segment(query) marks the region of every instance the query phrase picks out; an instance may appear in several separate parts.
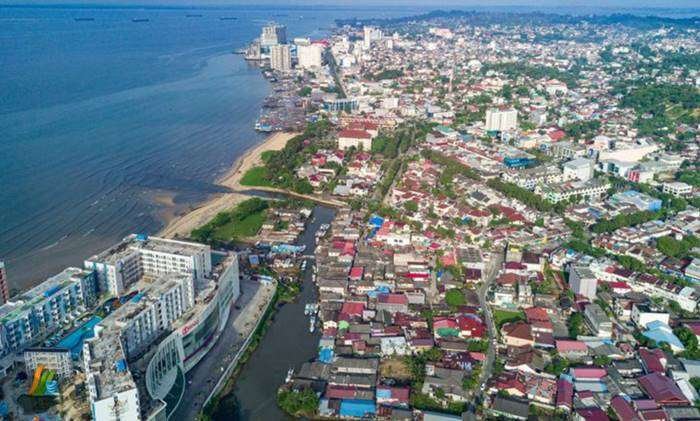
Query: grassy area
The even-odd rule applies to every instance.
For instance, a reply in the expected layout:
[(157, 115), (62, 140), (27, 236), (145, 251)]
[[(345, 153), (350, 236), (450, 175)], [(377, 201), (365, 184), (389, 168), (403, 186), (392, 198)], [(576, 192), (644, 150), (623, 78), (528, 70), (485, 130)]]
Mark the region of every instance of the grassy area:
[(191, 238), (196, 241), (208, 244), (217, 244), (223, 242), (234, 241), (254, 236), (260, 229), (266, 220), (267, 210), (269, 206), (269, 202), (258, 198), (252, 198), (238, 204), (235, 208), (218, 214), (210, 221), (203, 226), (192, 231)]
[(494, 322), (499, 330), (501, 326), (506, 323), (520, 321), (525, 320), (524, 313), (521, 311), (511, 311), (505, 310), (497, 309), (493, 311)]
[(453, 307), (457, 307), (462, 306), (466, 304), (466, 299), (462, 290), (458, 289), (451, 289), (446, 292), (445, 297), (445, 301), (449, 306)]
[(244, 217), (241, 221), (232, 221), (227, 224), (217, 228), (214, 232), (214, 239), (222, 241), (226, 241), (250, 237), (256, 235), (266, 220), (266, 214), (265, 210), (262, 210)]
[(245, 186), (261, 186), (270, 187), (273, 185), (269, 180), (267, 168), (262, 166), (255, 166), (257, 167), (250, 168), (243, 176), (240, 181), (241, 184)]

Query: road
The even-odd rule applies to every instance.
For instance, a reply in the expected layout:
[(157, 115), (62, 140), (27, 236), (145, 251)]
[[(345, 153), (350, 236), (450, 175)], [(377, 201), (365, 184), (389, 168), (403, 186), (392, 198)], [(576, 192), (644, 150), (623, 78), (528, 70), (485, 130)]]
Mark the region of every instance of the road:
[(479, 303), (484, 312), (484, 317), (487, 327), (489, 338), (489, 346), (486, 355), (486, 359), (483, 363), (479, 382), (479, 387), (474, 400), (482, 403), (487, 382), (491, 376), (495, 359), (498, 337), (491, 309), (487, 302), (486, 296), (490, 286), (495, 279), (502, 265), (504, 259), (504, 255), (503, 251), (497, 251), (492, 253), (484, 275), (484, 280), (481, 285), (478, 292)]
[(237, 308), (232, 308), (228, 321), (218, 340), (202, 360), (186, 374), (187, 384), (184, 397), (171, 419), (196, 419), (197, 415), (202, 408), (203, 403), (243, 343), (247, 335), (255, 325), (262, 312), (262, 310), (273, 293), (273, 287), (265, 286), (256, 281), (246, 279), (240, 283), (242, 294), (236, 303)]

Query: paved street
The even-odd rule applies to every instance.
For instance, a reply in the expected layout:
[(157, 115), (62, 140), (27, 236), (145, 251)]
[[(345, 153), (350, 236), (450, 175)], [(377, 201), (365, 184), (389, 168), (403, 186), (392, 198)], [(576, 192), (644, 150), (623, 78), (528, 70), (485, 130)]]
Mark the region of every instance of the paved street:
[(485, 273), (484, 280), (478, 292), (479, 302), (481, 307), (484, 311), (485, 321), (487, 325), (490, 344), (487, 351), (486, 360), (483, 365), (479, 383), (480, 386), (476, 396), (482, 401), (486, 382), (492, 374), (495, 357), (498, 338), (498, 333), (495, 326), (491, 309), (487, 302), (486, 295), (491, 284), (495, 279), (497, 274), (503, 263), (504, 256), (502, 251), (491, 253), (491, 257)]
[(269, 285), (261, 285), (258, 281), (244, 280), (241, 284), (242, 295), (235, 304), (240, 309), (232, 309), (229, 319), (218, 341), (201, 361), (186, 376), (187, 383), (184, 397), (172, 419), (181, 420), (194, 420), (202, 408), (202, 404), (213, 389), (223, 372), (232, 360), (247, 336), (256, 323), (273, 291), (273, 287)]

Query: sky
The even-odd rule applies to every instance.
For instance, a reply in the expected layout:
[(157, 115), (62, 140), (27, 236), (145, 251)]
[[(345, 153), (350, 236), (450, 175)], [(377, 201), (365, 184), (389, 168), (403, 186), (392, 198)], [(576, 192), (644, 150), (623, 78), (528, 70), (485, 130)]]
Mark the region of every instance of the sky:
[(671, 8), (700, 8), (700, 0), (556, 0), (257, 0), (253, 1), (239, 0), (0, 0), (0, 5), (16, 4), (70, 4), (103, 5), (188, 6), (222, 6), (245, 5), (288, 6), (292, 5), (303, 6), (315, 5), (334, 6), (370, 6), (374, 5), (391, 6), (422, 6), (433, 9), (453, 7), (513, 6), (560, 7), (617, 8), (643, 8), (648, 7)]

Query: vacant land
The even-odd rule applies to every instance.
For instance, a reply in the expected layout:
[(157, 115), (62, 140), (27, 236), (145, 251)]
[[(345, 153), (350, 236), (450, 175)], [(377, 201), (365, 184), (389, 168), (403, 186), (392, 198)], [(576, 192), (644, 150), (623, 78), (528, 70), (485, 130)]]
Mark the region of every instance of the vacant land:
[(411, 372), (402, 359), (392, 358), (394, 359), (385, 359), (381, 361), (379, 369), (381, 377), (393, 378), (399, 380), (411, 380)]
[(522, 311), (511, 311), (505, 310), (497, 309), (493, 311), (494, 322), (499, 329), (505, 323), (520, 321), (525, 319), (524, 315)]

